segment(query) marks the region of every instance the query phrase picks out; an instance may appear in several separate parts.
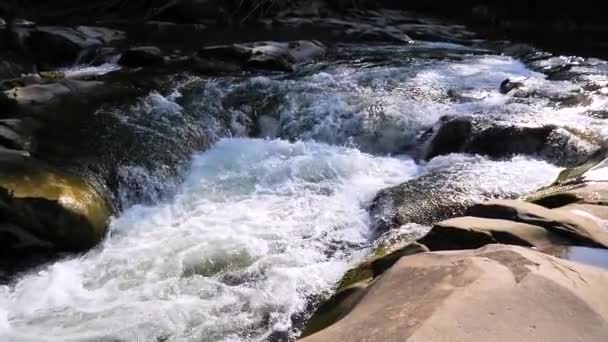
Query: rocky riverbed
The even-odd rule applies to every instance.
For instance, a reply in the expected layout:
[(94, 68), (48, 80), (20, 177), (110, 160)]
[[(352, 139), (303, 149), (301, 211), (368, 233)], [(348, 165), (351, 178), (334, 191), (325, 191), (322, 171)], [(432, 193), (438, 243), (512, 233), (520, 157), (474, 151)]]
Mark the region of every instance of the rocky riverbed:
[(482, 339), (490, 334), (500, 340), (599, 341), (608, 334), (608, 302), (601, 290), (608, 280), (607, 172), (608, 62), (597, 58), (558, 55), (523, 44), (491, 39), (458, 23), (398, 10), (346, 10), (328, 6), (297, 7), (255, 17), (244, 27), (220, 24), (219, 20), (190, 18), (195, 9), (177, 0), (153, 13), (146, 21), (121, 20), (100, 14), (97, 23), (76, 20), (81, 7), (61, 16), (68, 24), (57, 24), (50, 15), (0, 22), (0, 339), (10, 341), (287, 341), (326, 341)]

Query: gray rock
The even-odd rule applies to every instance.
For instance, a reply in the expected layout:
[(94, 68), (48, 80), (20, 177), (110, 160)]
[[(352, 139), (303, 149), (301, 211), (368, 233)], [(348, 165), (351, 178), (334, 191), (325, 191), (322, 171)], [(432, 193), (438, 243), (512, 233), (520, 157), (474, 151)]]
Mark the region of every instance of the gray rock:
[(40, 64), (49, 67), (53, 67), (78, 63), (86, 63), (92, 60), (95, 56), (96, 52), (103, 44), (101, 40), (97, 38), (89, 36), (73, 28), (57, 26), (40, 26), (35, 29), (31, 36), (28, 46)]
[(165, 59), (163, 55), (161, 50), (157, 47), (153, 46), (142, 46), (138, 47), (134, 47), (124, 52), (118, 62), (118, 64), (125, 66), (132, 67), (141, 67), (148, 66), (161, 65), (165, 63)]

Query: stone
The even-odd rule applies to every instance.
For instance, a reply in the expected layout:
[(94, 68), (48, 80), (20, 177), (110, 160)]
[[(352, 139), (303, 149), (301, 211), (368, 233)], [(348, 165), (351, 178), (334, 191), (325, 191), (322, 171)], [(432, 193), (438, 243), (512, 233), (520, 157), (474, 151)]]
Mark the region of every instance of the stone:
[(141, 67), (159, 65), (164, 64), (165, 60), (161, 50), (157, 47), (153, 46), (141, 46), (131, 48), (123, 53), (118, 62), (119, 66), (120, 65), (131, 67)]
[(4, 91), (4, 95), (15, 109), (11, 111), (23, 116), (30, 116), (43, 121), (67, 121), (75, 115), (90, 115), (99, 105), (108, 101), (127, 98), (136, 94), (140, 91), (131, 84), (114, 82), (110, 83), (102, 81), (89, 81), (65, 79), (56, 82), (18, 87)]
[(546, 248), (553, 245), (561, 245), (568, 244), (568, 240), (542, 227), (529, 224), (505, 220), (464, 216), (447, 220), (437, 223), (425, 236), (418, 240), (418, 243), (425, 245), (432, 251), (470, 249), (476, 249), (489, 244), (506, 244), (540, 248)]
[(294, 71), (298, 64), (309, 62), (316, 58), (325, 54), (326, 50), (324, 45), (316, 41), (293, 41), (289, 42), (258, 42), (242, 44), (222, 45), (205, 47), (199, 50), (194, 57), (195, 62), (194, 68), (202, 72), (232, 72), (245, 69), (254, 69), (278, 71), (283, 71), (287, 72)]
[(499, 341), (604, 341), (608, 333), (608, 296), (605, 289), (608, 284), (608, 271), (559, 259), (522, 247), (499, 245), (490, 245), (478, 250), (424, 253), (402, 258), (371, 285), (353, 299), (355, 305), (350, 308), (343, 308), (339, 320), (326, 328), (301, 340), (305, 342), (392, 341), (485, 341), (489, 339)]
[(90, 62), (95, 56), (95, 52), (104, 44), (101, 40), (87, 35), (73, 28), (58, 26), (38, 26), (32, 34), (27, 44), (32, 53), (43, 67), (48, 68)]
[(104, 44), (110, 44), (118, 42), (124, 40), (126, 37), (126, 32), (118, 30), (104, 27), (94, 26), (79, 26), (75, 29), (88, 37), (99, 40)]
[(519, 79), (506, 79), (501, 83), (500, 87), (500, 91), (502, 94), (506, 94), (510, 92), (515, 89), (522, 87), (524, 84), (523, 80)]
[[(338, 285), (337, 292), (321, 305), (315, 312), (312, 319), (308, 324), (302, 335), (307, 336), (316, 333), (331, 324), (335, 323), (350, 311), (364, 295), (368, 286), (373, 283), (373, 280), (391, 267), (403, 257), (420, 253), (424, 253), (430, 251), (424, 246), (417, 243), (411, 243), (399, 248), (397, 248), (385, 255), (374, 255), (371, 259), (348, 271)], [(375, 254), (379, 254), (377, 250)]]
[(524, 126), (497, 124), (486, 119), (467, 116), (460, 117), (442, 117), (437, 125), (430, 131), (425, 153), (425, 159), (429, 160), (437, 156), (452, 153), (468, 153), (485, 155), (496, 158), (501, 158), (519, 154), (532, 155), (540, 155), (556, 164), (567, 167), (578, 165), (605, 148), (606, 144), (601, 137), (569, 128), (552, 125), (536, 126)]
[(465, 215), (486, 218), (506, 220), (540, 226), (554, 233), (561, 235), (570, 240), (575, 244), (592, 247), (599, 247), (608, 248), (608, 230), (593, 219), (585, 216), (565, 214), (559, 211), (548, 209), (538, 205), (522, 201), (508, 200), (495, 200), (477, 204), (468, 208)]
[(466, 142), (472, 135), (474, 128), (473, 120), (468, 117), (460, 117), (454, 118), (446, 117), (442, 117), (440, 121), (439, 126), (431, 138), (426, 154), (426, 159), (428, 160), (440, 155), (444, 155), (452, 153), (460, 152)]
[(18, 253), (23, 246), (31, 247), (36, 241), (39, 248), (50, 248), (60, 251), (85, 251), (100, 242), (105, 235), (109, 219), (112, 213), (108, 198), (91, 184), (71, 174), (30, 158), (8, 153), (0, 152), (0, 223), (4, 228), (1, 234), (13, 237), (0, 240), (0, 249), (5, 253), (13, 252)]

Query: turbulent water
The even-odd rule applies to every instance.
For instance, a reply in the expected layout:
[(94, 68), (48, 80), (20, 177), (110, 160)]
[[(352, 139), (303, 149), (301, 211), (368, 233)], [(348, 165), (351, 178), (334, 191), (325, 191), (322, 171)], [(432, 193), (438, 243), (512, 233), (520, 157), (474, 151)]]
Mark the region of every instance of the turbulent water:
[[(442, 168), (458, 167), (477, 176), (474, 181), (495, 193), (526, 193), (553, 180), (559, 169), (542, 160), (522, 156), (496, 161), (477, 156), (454, 155), (439, 157), (427, 163), (414, 158), (421, 134), (445, 115), (480, 115), (506, 122), (553, 123), (608, 133), (601, 119), (583, 114), (604, 108), (605, 98), (597, 96), (583, 106), (560, 107), (542, 97), (517, 100), (498, 92), (499, 85), (507, 77), (524, 76), (541, 88), (559, 92), (577, 86), (566, 81), (550, 81), (511, 58), (451, 44), (418, 43), (407, 47), (338, 47), (328, 61), (310, 65), (294, 75), (191, 79), (165, 96), (155, 92), (142, 102), (148, 114), (171, 116), (198, 113), (202, 128), (213, 131), (215, 143), (211, 149), (194, 155), (181, 182), (170, 196), (156, 198), (156, 203), (130, 206), (111, 222), (111, 233), (100, 247), (82, 256), (66, 258), (22, 275), (0, 289), (0, 341), (281, 341), (295, 338), (315, 299), (327, 293), (346, 270), (367, 254), (373, 234), (366, 207), (377, 191)], [(146, 173), (130, 171), (138, 177)]]

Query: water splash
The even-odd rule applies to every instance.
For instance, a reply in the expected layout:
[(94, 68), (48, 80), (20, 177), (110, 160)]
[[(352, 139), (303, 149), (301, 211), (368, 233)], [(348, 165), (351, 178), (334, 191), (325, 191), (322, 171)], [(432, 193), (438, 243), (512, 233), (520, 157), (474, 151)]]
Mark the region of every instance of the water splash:
[(239, 341), (262, 339), (277, 330), (291, 335), (292, 316), (305, 310), (308, 297), (331, 287), (354, 260), (353, 252), (367, 245), (369, 230), (365, 205), (378, 189), (415, 177), (420, 171), (412, 160), (376, 157), (355, 150), (316, 143), (297, 143), (244, 139), (221, 140), (214, 148), (194, 158), (189, 174), (173, 199), (157, 206), (133, 206), (112, 223), (112, 233), (102, 247), (79, 259), (60, 261), (39, 272), (23, 277), (12, 290), (0, 293), (0, 310), (6, 311), (10, 327), (5, 322), (0, 334), (6, 339), (24, 341), (77, 341), (84, 339), (156, 340)]

